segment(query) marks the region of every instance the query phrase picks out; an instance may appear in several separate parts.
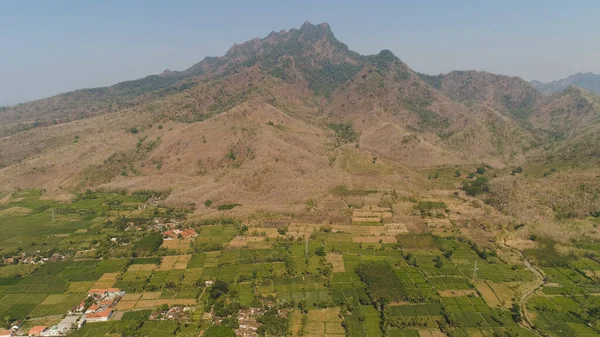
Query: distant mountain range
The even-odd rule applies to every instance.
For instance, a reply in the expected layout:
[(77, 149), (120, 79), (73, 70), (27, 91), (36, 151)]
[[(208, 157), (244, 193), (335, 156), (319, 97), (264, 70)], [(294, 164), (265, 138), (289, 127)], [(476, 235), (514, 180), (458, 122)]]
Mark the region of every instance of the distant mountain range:
[(13, 105), (16, 104), (17, 104), (17, 102), (9, 100), (0, 100), (0, 107)]
[(570, 76), (564, 79), (557, 80), (547, 83), (540, 82), (535, 80), (530, 82), (532, 86), (542, 93), (548, 95), (563, 91), (571, 85), (575, 85), (600, 95), (600, 75), (589, 72), (586, 73), (578, 73)]

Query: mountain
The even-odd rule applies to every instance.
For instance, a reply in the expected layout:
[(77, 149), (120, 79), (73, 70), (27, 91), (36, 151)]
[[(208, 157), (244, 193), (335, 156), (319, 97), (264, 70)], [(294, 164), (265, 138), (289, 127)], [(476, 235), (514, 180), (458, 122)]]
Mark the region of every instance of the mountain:
[(592, 92), (596, 94), (600, 94), (600, 75), (589, 72), (585, 73), (578, 73), (570, 76), (564, 79), (556, 80), (548, 83), (544, 83), (539, 81), (532, 81), (530, 82), (532, 86), (542, 93), (548, 95), (556, 93), (565, 90), (571, 85), (575, 85)]
[[(504, 172), (516, 166), (552, 165), (564, 161), (588, 163), (598, 155), (595, 145), (600, 130), (598, 95), (576, 87), (546, 97), (520, 78), (475, 71), (456, 71), (435, 76), (417, 73), (388, 49), (374, 55), (359, 55), (337, 40), (328, 24), (305, 23), (298, 29), (282, 30), (231, 47), (223, 57), (207, 57), (184, 71), (170, 71), (102, 88), (83, 89), (32, 102), (0, 109), (0, 187), (8, 191), (17, 188), (43, 188), (53, 195), (89, 189), (130, 190), (171, 190), (168, 203), (193, 207), (202, 213), (205, 199), (220, 204), (237, 202), (252, 210), (273, 209), (284, 211), (303, 209), (308, 201), (329, 198), (339, 190), (366, 191), (401, 191), (407, 197), (436, 190), (456, 191), (456, 183), (436, 186), (425, 172), (474, 168), (483, 165)], [(510, 197), (499, 203), (510, 210)]]

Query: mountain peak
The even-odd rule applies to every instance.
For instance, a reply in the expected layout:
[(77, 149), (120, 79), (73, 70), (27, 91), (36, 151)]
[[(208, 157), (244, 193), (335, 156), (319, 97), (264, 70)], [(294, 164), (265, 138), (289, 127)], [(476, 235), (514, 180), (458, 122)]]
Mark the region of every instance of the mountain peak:
[(332, 62), (336, 63), (340, 60), (347, 60), (353, 58), (358, 58), (358, 54), (351, 52), (346, 45), (336, 39), (329, 24), (324, 22), (316, 25), (306, 20), (299, 29), (281, 30), (278, 32), (273, 31), (263, 38), (256, 38), (241, 44), (234, 44), (225, 55), (233, 59), (241, 60), (259, 57), (264, 57), (277, 59), (282, 56), (287, 55), (301, 55), (327, 59), (332, 59)]
[(318, 29), (320, 30), (331, 31), (331, 28), (329, 24), (325, 22), (315, 25), (308, 21), (305, 21), (301, 27), (300, 30)]

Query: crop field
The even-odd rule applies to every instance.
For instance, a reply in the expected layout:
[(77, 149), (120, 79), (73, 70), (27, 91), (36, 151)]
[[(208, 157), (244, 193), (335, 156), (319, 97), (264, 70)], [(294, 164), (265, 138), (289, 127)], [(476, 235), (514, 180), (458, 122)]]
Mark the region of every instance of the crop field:
[(315, 276), (298, 276), (293, 278), (283, 277), (263, 281), (257, 288), (257, 292), (261, 295), (265, 296), (274, 294), (281, 301), (296, 301), (304, 299), (311, 305), (319, 302), (331, 300), (331, 296), (324, 284), (325, 280)]
[[(148, 197), (141, 196), (132, 196), (108, 194), (98, 194), (88, 195), (88, 199), (80, 199), (67, 205), (58, 201), (42, 199), (40, 191), (30, 190), (8, 195), (8, 199), (0, 207), (0, 220), (3, 225), (3, 229), (0, 233), (0, 253), (5, 253), (17, 250), (28, 252), (36, 252), (37, 247), (50, 245), (70, 249), (83, 248), (77, 245), (87, 246), (90, 242), (85, 240), (86, 236), (81, 231), (89, 229), (95, 224), (94, 220), (99, 212), (106, 212), (129, 207), (134, 209)], [(116, 205), (127, 201), (132, 202), (130, 206), (124, 206)]]
[(85, 295), (85, 293), (75, 293), (71, 294), (57, 294), (49, 295), (36, 307), (28, 315), (32, 317), (37, 317), (53, 315), (62, 315), (81, 302), (82, 299)]
[(106, 259), (108, 260), (104, 260), (100, 261), (96, 267), (95, 272), (102, 273), (102, 274), (109, 273), (116, 273), (121, 272), (126, 263), (125, 259)]
[(92, 286), (92, 288), (100, 289), (103, 288), (108, 288), (113, 287), (116, 282), (119, 275), (119, 273), (104, 273)]
[(236, 233), (236, 229), (234, 227), (218, 226), (202, 226), (195, 241), (195, 245), (202, 247), (207, 247), (213, 245), (218, 245), (222, 246), (229, 242), (234, 237)]
[(344, 272), (345, 270), (343, 256), (342, 254), (331, 253), (327, 253), (326, 258), (327, 262), (331, 264), (334, 273)]
[(186, 268), (191, 258), (191, 255), (180, 255), (178, 256), (167, 256), (163, 257), (158, 269), (160, 271), (167, 271), (173, 269), (181, 270)]
[[(127, 292), (114, 308), (121, 320), (89, 324), (72, 336), (101, 336), (107, 334), (124, 334), (131, 329), (147, 336), (197, 335), (212, 324), (205, 314), (224, 311), (218, 305), (226, 307), (231, 319), (237, 310), (275, 306), (283, 309), (281, 318), (288, 321), (287, 331), (293, 336), (408, 336), (412, 337), (473, 336), (536, 336), (536, 330), (550, 336), (597, 336), (600, 330), (596, 316), (600, 306), (600, 261), (592, 252), (597, 246), (579, 244), (580, 256), (554, 254), (547, 249), (554, 243), (543, 239), (524, 246), (523, 256), (498, 246), (478, 244), (452, 235), (439, 236), (426, 232), (413, 233), (394, 219), (397, 209), (371, 207), (354, 210), (355, 223), (345, 222), (319, 225), (295, 222), (278, 228), (242, 227), (241, 223), (226, 219), (191, 225), (199, 234), (195, 239), (162, 241), (158, 229), (144, 231), (138, 226), (151, 225), (166, 215), (179, 213), (151, 207), (138, 208), (148, 197), (122, 194), (94, 193), (76, 197), (70, 204), (42, 198), (37, 190), (5, 195), (0, 206), (0, 221), (9, 228), (0, 232), (0, 251), (18, 258), (0, 265), (0, 317), (7, 319), (26, 319), (29, 327), (34, 321), (56, 324), (56, 320), (82, 301), (91, 288), (119, 288)], [(184, 305), (193, 307), (192, 323), (178, 324), (174, 321), (147, 321), (148, 314), (162, 305)], [(437, 202), (409, 204), (410, 212), (445, 212), (445, 208)], [(534, 325), (534, 330), (524, 322), (524, 312)], [(537, 270), (521, 262), (529, 258)], [(219, 282), (226, 284), (218, 292), (213, 291)], [(523, 300), (524, 293), (531, 289), (531, 295)]]
[(190, 245), (193, 241), (193, 239), (175, 239), (171, 240), (164, 240), (161, 246), (161, 248), (163, 248), (176, 251), (182, 253), (188, 252), (190, 249)]
[(345, 335), (345, 331), (342, 326), (338, 308), (331, 308), (329, 309), (313, 310), (309, 310), (307, 316), (306, 324), (305, 326), (306, 336), (316, 336), (337, 337), (341, 337)]

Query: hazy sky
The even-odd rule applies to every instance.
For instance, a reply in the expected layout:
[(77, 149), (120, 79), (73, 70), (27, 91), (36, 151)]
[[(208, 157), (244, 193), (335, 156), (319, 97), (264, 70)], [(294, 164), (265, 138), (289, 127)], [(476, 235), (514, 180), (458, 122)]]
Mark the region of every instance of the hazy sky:
[(328, 22), (337, 38), (361, 54), (373, 54), (388, 48), (417, 71), (434, 74), (457, 69), (475, 69), (547, 81), (562, 78), (577, 72), (600, 72), (600, 4), (597, 0), (581, 1), (528, 0), (468, 1), (364, 1), (359, 4), (349, 1), (302, 1), (293, 5), (288, 1), (131, 1), (123, 0), (31, 1), (0, 1), (0, 105), (30, 100), (84, 87), (103, 86), (160, 72), (165, 69), (182, 70), (207, 56), (221, 56), (234, 43), (240, 43), (255, 37), (262, 37), (274, 30), (297, 28), (305, 21), (315, 23)]

